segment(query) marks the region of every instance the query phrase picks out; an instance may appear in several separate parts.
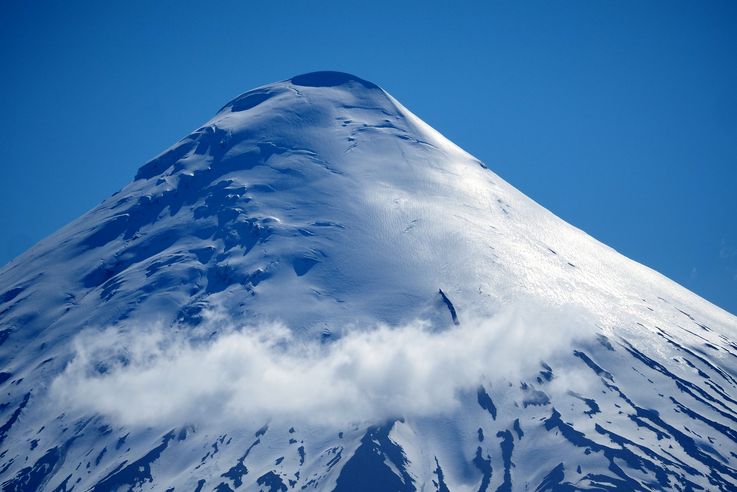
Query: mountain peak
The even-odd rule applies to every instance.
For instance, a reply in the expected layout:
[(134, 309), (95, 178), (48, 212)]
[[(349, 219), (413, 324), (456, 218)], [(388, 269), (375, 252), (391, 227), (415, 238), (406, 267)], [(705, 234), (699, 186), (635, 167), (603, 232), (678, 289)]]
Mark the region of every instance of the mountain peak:
[(290, 79), (291, 83), (298, 86), (313, 87), (332, 87), (344, 85), (357, 84), (369, 89), (379, 89), (379, 87), (375, 84), (348, 73), (336, 71), (317, 71), (295, 76)]
[(216, 164), (223, 160), (242, 160), (246, 145), (308, 151), (334, 161), (345, 160), (336, 154), (349, 153), (361, 143), (371, 146), (383, 140), (367, 137), (392, 134), (408, 142), (427, 141), (435, 138), (435, 132), (421, 122), (377, 85), (350, 74), (330, 70), (299, 75), (284, 81), (272, 83), (247, 91), (229, 102), (206, 124), (139, 169), (135, 179), (149, 179), (163, 173), (179, 160), (173, 171), (189, 172), (183, 162), (193, 163), (194, 159), (183, 159), (188, 154), (211, 156), (210, 164)]
[(375, 84), (341, 72), (314, 72), (257, 88), (234, 99), (209, 121), (140, 169), (134, 182), (0, 270), (0, 387), (4, 394), (0, 412), (0, 489), (12, 490), (194, 490), (287, 489), (409, 491), (413, 490), (732, 489), (737, 476), (737, 366), (736, 319), (653, 271), (626, 258), (545, 210), (427, 125)]
[[(387, 94), (377, 85), (351, 74), (335, 71), (318, 71), (295, 76), (284, 81), (268, 84), (248, 91), (237, 97), (224, 106), (218, 113), (239, 112), (251, 109), (277, 96), (289, 95), (293, 97), (302, 98), (308, 94), (315, 96), (323, 102), (341, 103), (336, 100), (335, 88), (340, 88), (345, 94), (338, 97), (339, 99), (356, 98), (364, 100), (377, 98), (381, 101), (387, 100)], [(293, 101), (281, 100), (289, 105), (293, 104)], [(329, 93), (323, 89), (330, 89)]]

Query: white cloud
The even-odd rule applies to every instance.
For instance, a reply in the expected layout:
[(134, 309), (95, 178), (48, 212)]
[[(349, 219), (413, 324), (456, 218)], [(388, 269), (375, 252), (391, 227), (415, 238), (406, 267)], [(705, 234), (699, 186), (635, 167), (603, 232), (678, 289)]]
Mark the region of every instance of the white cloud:
[(720, 244), (719, 255), (720, 259), (728, 259), (737, 256), (737, 250), (729, 244), (728, 245), (727, 241), (723, 238)]
[[(577, 317), (547, 308), (519, 305), (489, 318), (465, 321), (463, 325), (433, 332), (422, 320), (400, 327), (377, 326), (366, 329), (352, 326), (342, 338), (330, 343), (302, 340), (281, 324), (240, 328), (223, 316), (212, 313), (199, 328), (132, 325), (126, 328), (89, 331), (75, 340), (76, 354), (66, 369), (52, 384), (52, 401), (70, 410), (103, 414), (117, 423), (134, 426), (167, 425), (224, 421), (259, 422), (281, 418), (318, 424), (341, 425), (405, 416), (423, 416), (454, 411), (461, 391), (473, 389), (479, 384), (518, 380), (537, 372), (540, 362), (562, 350), (568, 353), (575, 334), (591, 333), (592, 325)], [(210, 340), (205, 340), (206, 333), (220, 333)]]

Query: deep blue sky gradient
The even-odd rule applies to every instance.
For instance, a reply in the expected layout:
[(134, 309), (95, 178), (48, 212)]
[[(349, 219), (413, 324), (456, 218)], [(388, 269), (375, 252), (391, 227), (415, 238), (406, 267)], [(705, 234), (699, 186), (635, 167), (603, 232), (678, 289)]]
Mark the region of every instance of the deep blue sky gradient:
[(0, 265), (129, 183), (138, 167), (210, 118), (228, 100), (253, 87), (309, 71), (339, 69), (378, 83), (424, 120), (489, 165), (497, 173), (556, 214), (628, 256), (655, 269), (733, 313), (737, 313), (737, 1), (428, 2), (412, 1), (234, 2), (146, 1), (56, 2), (4, 0), (0, 10)]

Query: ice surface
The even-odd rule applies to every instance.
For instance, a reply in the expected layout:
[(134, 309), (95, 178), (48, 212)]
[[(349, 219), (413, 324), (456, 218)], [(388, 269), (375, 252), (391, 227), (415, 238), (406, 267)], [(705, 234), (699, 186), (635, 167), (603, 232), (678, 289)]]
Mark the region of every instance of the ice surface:
[[(423, 122), (376, 85), (349, 74), (320, 71), (254, 89), (229, 102), (210, 121), (140, 168), (133, 182), (77, 220), (33, 247), (0, 271), (0, 382), (4, 396), (0, 411), (0, 480), (4, 490), (263, 490), (360, 490), (449, 490), (696, 489), (735, 490), (737, 468), (737, 319), (654, 271), (628, 259), (551, 214)], [(341, 347), (353, 347), (358, 369), (352, 387), (362, 412), (327, 390), (345, 373), (315, 370), (339, 360)], [(264, 343), (265, 365), (250, 366), (238, 343)], [(275, 360), (289, 361), (302, 378), (262, 372)], [(401, 364), (370, 364), (382, 347)], [(117, 384), (129, 380), (151, 391), (148, 399)], [(289, 332), (282, 340), (263, 339), (275, 325)], [(293, 380), (301, 381), (302, 399), (290, 398)], [(164, 400), (177, 402), (180, 412), (164, 413)], [(377, 329), (387, 337), (355, 348), (357, 341), (376, 338)], [(227, 340), (231, 359), (217, 358)]]

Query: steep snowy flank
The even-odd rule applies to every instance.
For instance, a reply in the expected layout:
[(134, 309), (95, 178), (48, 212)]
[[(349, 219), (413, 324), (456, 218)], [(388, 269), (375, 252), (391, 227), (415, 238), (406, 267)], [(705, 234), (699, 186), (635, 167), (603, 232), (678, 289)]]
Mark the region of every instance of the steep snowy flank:
[(225, 105), (213, 119), (140, 168), (132, 183), (0, 270), (0, 481), (3, 490), (383, 490), (737, 490), (737, 319), (653, 271), (626, 258), (549, 213), (412, 114), (378, 86), (348, 74), (319, 71), (251, 90)]

